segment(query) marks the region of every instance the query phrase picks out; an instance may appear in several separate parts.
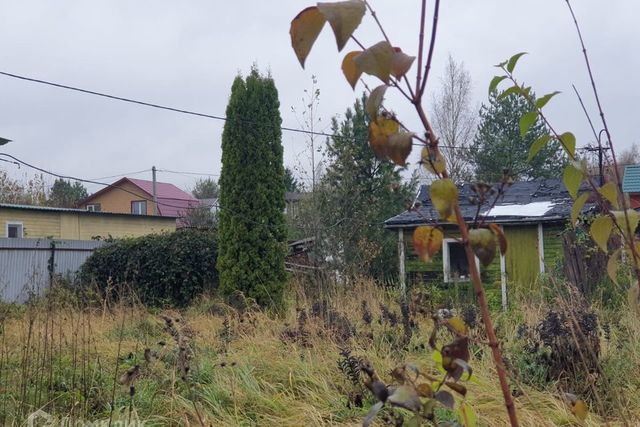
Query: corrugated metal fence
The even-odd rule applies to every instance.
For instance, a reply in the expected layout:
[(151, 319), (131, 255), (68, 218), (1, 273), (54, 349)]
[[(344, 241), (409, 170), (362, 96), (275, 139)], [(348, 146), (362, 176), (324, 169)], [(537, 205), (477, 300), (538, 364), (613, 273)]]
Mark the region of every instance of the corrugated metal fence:
[(56, 240), (46, 239), (16, 239), (0, 238), (0, 298), (5, 301), (23, 301), (32, 293), (39, 294), (49, 286), (51, 280), (54, 275), (74, 275), (94, 250), (107, 244), (101, 241)]

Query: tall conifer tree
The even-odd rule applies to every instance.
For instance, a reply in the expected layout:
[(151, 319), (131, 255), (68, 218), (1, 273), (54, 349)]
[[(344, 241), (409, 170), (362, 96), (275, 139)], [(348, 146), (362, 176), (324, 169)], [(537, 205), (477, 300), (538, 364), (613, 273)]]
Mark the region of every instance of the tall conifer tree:
[(262, 76), (254, 67), (245, 80), (240, 75), (234, 80), (226, 113), (227, 119), (222, 136), (222, 168), (220, 180), (219, 251), (217, 264), (219, 272), (221, 294), (229, 295), (238, 289), (262, 305), (278, 305), (281, 301), (286, 275), (284, 264), (286, 244), (286, 228), (284, 214), (284, 172), (278, 94), (273, 79), (269, 76)]

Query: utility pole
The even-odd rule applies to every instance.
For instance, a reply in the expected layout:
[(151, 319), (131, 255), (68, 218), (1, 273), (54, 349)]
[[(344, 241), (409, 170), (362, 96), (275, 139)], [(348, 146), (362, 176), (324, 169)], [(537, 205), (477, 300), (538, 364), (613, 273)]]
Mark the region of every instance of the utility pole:
[(158, 215), (157, 200), (157, 195), (156, 182), (157, 184), (156, 175), (156, 167), (152, 165), (152, 180), (153, 210), (153, 214), (154, 216)]

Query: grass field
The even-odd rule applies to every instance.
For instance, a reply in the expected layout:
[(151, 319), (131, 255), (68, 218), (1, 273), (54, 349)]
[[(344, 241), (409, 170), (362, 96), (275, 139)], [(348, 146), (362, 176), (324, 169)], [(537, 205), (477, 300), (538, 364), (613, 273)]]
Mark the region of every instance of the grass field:
[[(144, 425), (225, 426), (358, 426), (375, 400), (371, 394), (338, 369), (341, 350), (348, 349), (354, 357), (366, 357), (386, 381), (391, 382), (391, 369), (409, 361), (425, 371), (438, 375), (427, 341), (432, 327), (431, 319), (412, 306), (412, 331), (408, 337), (395, 295), (362, 281), (347, 291), (332, 291), (325, 306), (308, 297), (301, 286), (292, 286), (290, 308), (280, 315), (242, 308), (242, 301), (233, 308), (211, 298), (201, 298), (197, 304), (183, 311), (148, 309), (130, 300), (117, 302), (105, 300), (88, 308), (63, 291), (21, 307), (1, 306), (0, 315), (0, 423), (9, 426), (25, 425), (28, 415), (39, 409), (69, 422), (99, 421), (104, 425), (141, 421)], [(522, 384), (522, 369), (537, 369), (523, 358), (516, 338), (519, 323), (536, 324), (545, 314), (545, 306), (521, 303), (512, 312), (495, 315), (504, 346), (522, 426), (583, 425), (634, 425), (640, 414), (638, 335), (640, 331), (636, 313), (624, 306), (615, 314), (598, 312), (601, 324), (607, 316), (616, 317), (601, 335), (598, 377), (585, 387), (594, 392), (584, 397), (592, 408), (585, 422), (580, 423), (561, 396), (562, 381), (527, 381), (530, 385)], [(481, 345), (476, 345), (470, 363), (474, 370), (465, 401), (476, 413), (479, 426), (504, 426), (508, 424), (491, 359)], [(455, 420), (455, 414), (444, 407), (436, 410), (437, 421)], [(353, 398), (360, 393), (364, 400), (361, 408)], [(481, 342), (482, 334), (476, 326), (476, 338)], [(375, 425), (386, 425), (381, 415)]]

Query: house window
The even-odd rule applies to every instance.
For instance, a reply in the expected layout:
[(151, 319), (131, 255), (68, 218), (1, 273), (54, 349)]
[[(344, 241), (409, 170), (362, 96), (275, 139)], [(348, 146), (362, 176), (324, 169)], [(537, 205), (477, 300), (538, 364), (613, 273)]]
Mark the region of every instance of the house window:
[[(443, 242), (443, 262), (444, 282), (470, 281), (470, 271), (469, 266), (464, 248), (461, 242), (456, 239), (445, 239)], [(476, 264), (479, 268), (478, 260), (476, 258)]]
[(131, 213), (135, 215), (146, 215), (147, 213), (147, 202), (145, 201), (132, 201), (131, 204)]
[(14, 222), (8, 222), (6, 226), (6, 234), (7, 238), (23, 238), (23, 225), (22, 223)]
[(87, 211), (96, 212), (101, 212), (101, 204), (97, 203), (95, 204), (87, 204), (86, 209)]

